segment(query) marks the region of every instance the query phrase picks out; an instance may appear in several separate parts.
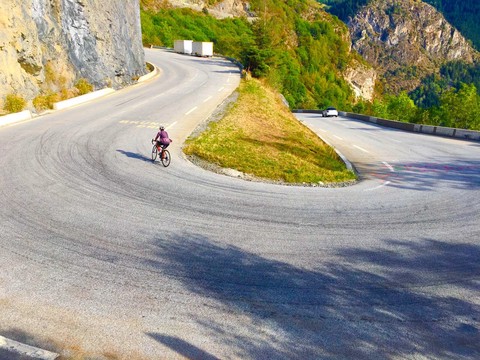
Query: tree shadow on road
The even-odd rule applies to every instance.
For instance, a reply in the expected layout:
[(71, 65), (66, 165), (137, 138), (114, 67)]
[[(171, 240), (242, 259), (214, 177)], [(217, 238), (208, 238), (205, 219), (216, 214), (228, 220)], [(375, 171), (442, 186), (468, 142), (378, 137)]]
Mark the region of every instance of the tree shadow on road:
[(173, 350), (184, 357), (188, 359), (216, 360), (220, 359), (187, 342), (179, 338), (155, 333), (149, 333), (148, 335), (160, 343), (164, 345)]
[[(480, 267), (480, 246), (469, 244), (454, 244), (428, 239), (415, 243), (386, 240), (380, 249), (366, 249), (347, 248), (336, 254), (337, 261), (321, 262), (314, 268), (304, 268), (254, 254), (237, 247), (217, 244), (204, 237), (192, 235), (181, 235), (167, 241), (160, 239), (156, 242), (158, 261), (149, 261), (148, 266), (163, 270), (180, 280), (185, 288), (190, 292), (222, 304), (227, 318), (244, 319), (237, 323), (202, 317), (201, 312), (192, 311), (191, 316), (204, 331), (205, 336), (222, 342), (221, 346), (244, 358), (279, 358), (302, 359), (310, 358), (387, 359), (423, 356), (427, 358), (470, 359), (480, 358), (480, 308), (478, 302)], [(158, 341), (176, 349), (183, 342), (188, 343), (188, 333), (181, 339), (166, 338), (159, 334), (152, 334)]]

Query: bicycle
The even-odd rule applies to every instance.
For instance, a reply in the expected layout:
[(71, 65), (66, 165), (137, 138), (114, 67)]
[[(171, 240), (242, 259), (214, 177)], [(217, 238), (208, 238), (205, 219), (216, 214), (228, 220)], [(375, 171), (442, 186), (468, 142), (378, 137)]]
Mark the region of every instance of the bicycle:
[(169, 151), (165, 149), (160, 146), (157, 146), (156, 141), (152, 140), (153, 147), (152, 150), (152, 161), (155, 161), (158, 155), (159, 152), (160, 154), (160, 158), (159, 158), (164, 167), (168, 167), (169, 166), (171, 161), (171, 157)]

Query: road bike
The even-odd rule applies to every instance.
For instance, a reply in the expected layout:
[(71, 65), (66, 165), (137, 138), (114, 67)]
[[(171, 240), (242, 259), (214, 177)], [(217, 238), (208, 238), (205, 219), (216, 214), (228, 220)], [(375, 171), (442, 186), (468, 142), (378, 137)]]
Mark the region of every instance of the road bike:
[(152, 140), (153, 147), (152, 150), (152, 161), (156, 160), (157, 156), (159, 156), (159, 159), (165, 168), (169, 166), (171, 161), (171, 157), (169, 151), (165, 149), (164, 150), (161, 146), (157, 146), (156, 141)]

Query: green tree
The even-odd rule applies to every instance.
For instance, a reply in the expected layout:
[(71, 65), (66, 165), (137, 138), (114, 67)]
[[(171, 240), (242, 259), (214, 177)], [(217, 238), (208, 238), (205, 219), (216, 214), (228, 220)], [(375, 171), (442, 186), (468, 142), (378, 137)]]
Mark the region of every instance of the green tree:
[(462, 84), (459, 90), (453, 88), (443, 94), (441, 98), (441, 103), (440, 107), (444, 126), (455, 127), (467, 129), (480, 129), (480, 98), (477, 93), (477, 89), (474, 85)]
[(415, 117), (417, 113), (417, 108), (406, 92), (402, 92), (397, 96), (387, 96), (387, 111), (390, 118), (398, 120), (407, 122), (414, 121)]

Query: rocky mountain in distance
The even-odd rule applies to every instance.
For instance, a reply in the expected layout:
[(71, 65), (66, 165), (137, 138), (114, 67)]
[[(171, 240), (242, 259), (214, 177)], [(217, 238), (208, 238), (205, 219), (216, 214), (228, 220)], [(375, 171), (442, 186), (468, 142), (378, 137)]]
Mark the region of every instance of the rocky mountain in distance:
[(422, 78), (436, 72), (444, 64), (449, 61), (460, 60), (470, 63), (480, 58), (478, 53), (462, 35), (459, 31), (450, 25), (441, 13), (432, 6), (418, 0), (372, 0), (358, 12), (348, 25), (351, 33), (353, 48), (375, 67), (384, 81), (386, 91), (394, 93), (413, 90), (419, 85)]
[(0, 2), (0, 82), (0, 103), (7, 94), (19, 94), (29, 102), (39, 94), (71, 87), (80, 78), (85, 78), (99, 89), (106, 86), (119, 87), (131, 83), (146, 72), (144, 54), (141, 38), (139, 0), (106, 1), (92, 0), (8, 0)]

